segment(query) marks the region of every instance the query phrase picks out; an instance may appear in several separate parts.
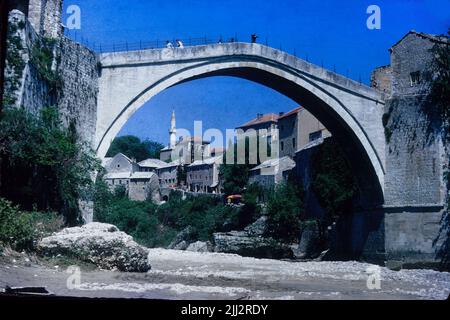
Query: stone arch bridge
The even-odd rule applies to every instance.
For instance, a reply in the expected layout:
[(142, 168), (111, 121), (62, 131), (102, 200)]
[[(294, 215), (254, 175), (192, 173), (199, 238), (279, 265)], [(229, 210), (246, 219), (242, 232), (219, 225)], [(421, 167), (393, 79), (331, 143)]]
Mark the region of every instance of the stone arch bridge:
[[(201, 78), (216, 76), (233, 76), (253, 81), (273, 89), (302, 105), (326, 126), (340, 144), (350, 163), (358, 183), (361, 196), (358, 203), (358, 210), (337, 229), (338, 245), (337, 252), (342, 252), (352, 259), (361, 259), (383, 264), (436, 262), (436, 243), (443, 211), (442, 198), (442, 176), (432, 160), (432, 170), (421, 160), (430, 149), (433, 155), (441, 154), (437, 150), (426, 147), (417, 151), (414, 159), (409, 152), (403, 154), (387, 152), (393, 145), (387, 146), (382, 117), (393, 98), (387, 99), (378, 91), (330, 71), (278, 50), (260, 44), (240, 43), (225, 43), (181, 48), (143, 50), (100, 54), (99, 90), (97, 103), (94, 147), (99, 157), (104, 157), (112, 141), (130, 117), (148, 101), (159, 93), (178, 84)], [(403, 149), (407, 133), (401, 127), (395, 134), (398, 138), (396, 144), (397, 148)]]
[(385, 168), (385, 140), (382, 119), (385, 104), (382, 96), (378, 91), (330, 71), (278, 50), (260, 44), (240, 43), (235, 42), (182, 48), (142, 50), (138, 51), (106, 53), (100, 55), (101, 68), (97, 114), (95, 148), (99, 157), (104, 157), (112, 141), (130, 117), (150, 99), (166, 89), (181, 83), (200, 78), (215, 76), (230, 76), (239, 77), (259, 83), (275, 90), (301, 104), (325, 125), (340, 143), (347, 154), (360, 185), (362, 193), (366, 198), (361, 201), (370, 206), (375, 206), (383, 203)]

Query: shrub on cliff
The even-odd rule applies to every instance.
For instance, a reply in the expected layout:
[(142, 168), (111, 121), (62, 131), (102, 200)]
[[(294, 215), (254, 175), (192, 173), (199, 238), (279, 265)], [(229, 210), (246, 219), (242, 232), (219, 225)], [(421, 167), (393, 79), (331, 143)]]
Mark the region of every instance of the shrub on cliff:
[(96, 171), (100, 166), (92, 151), (79, 143), (75, 131), (74, 124), (64, 127), (55, 108), (48, 107), (42, 109), (37, 116), (20, 109), (5, 109), (1, 115), (0, 122), (0, 155), (2, 165), (1, 170), (2, 181), (0, 195), (17, 204), (23, 209), (30, 211), (36, 208), (42, 211), (57, 211), (62, 215), (68, 225), (75, 225), (80, 222), (79, 205), (79, 199), (87, 200), (92, 198), (93, 186), (90, 174)]
[(18, 206), (15, 206), (10, 202), (0, 197), (0, 244), (8, 245), (17, 250), (32, 250), (38, 240), (62, 229), (63, 226), (62, 219), (55, 213), (35, 212), (37, 211), (29, 212), (21, 211)]
[(5, 200), (0, 197), (0, 242), (4, 245), (9, 245), (15, 249), (20, 250), (30, 248), (33, 246), (33, 241), (36, 236), (32, 221), (31, 216), (24, 213), (16, 206), (13, 206), (11, 202)]
[(339, 147), (333, 140), (327, 139), (320, 147), (317, 153), (313, 157), (312, 162), (312, 182), (311, 187), (318, 199), (320, 204), (327, 214), (323, 219), (323, 225), (328, 226), (340, 216), (351, 213), (352, 211), (352, 199), (356, 194), (357, 188), (354, 176), (349, 164)]
[(278, 240), (281, 240), (285, 242), (294, 242), (298, 240), (300, 233), (301, 221), (302, 211), (303, 213), (302, 191), (294, 184), (289, 183), (278, 185), (270, 196), (267, 205), (267, 212), (268, 218), (267, 222), (268, 228), (268, 235)]

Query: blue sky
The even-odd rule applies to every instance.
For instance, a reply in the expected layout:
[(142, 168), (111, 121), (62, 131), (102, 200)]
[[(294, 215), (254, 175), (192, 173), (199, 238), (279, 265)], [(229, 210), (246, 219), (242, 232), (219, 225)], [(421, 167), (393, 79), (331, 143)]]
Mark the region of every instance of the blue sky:
[[(343, 0), (339, 1), (323, 0), (297, 0), (293, 1), (253, 0), (240, 1), (194, 0), (66, 0), (64, 6), (75, 4), (81, 8), (81, 30), (71, 31), (68, 35), (73, 38), (107, 46), (117, 43), (161, 40), (192, 37), (227, 38), (237, 35), (238, 39), (248, 41), (251, 33), (258, 33), (261, 41), (299, 56), (312, 62), (368, 84), (371, 70), (378, 66), (389, 64), (388, 49), (411, 29), (439, 35), (445, 33), (450, 25), (450, 0), (370, 0)], [(251, 119), (258, 113), (287, 111), (297, 106), (293, 101), (265, 87), (240, 79), (219, 77), (193, 81), (171, 88), (152, 99), (129, 120), (120, 134), (133, 134), (143, 138), (148, 138), (167, 144), (171, 109), (176, 111), (178, 127), (193, 130), (193, 120), (202, 120), (205, 128), (217, 128), (222, 130), (235, 127)], [(381, 8), (381, 30), (370, 30), (366, 28), (367, 7), (374, 4)]]

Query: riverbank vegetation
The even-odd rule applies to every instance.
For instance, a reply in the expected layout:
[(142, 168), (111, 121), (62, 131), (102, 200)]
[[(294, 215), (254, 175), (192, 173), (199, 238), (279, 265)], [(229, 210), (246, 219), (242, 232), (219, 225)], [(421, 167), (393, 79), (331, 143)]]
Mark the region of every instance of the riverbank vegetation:
[(131, 201), (119, 187), (115, 192), (110, 192), (107, 185), (98, 178), (95, 198), (94, 219), (99, 222), (114, 224), (121, 230), (131, 235), (139, 243), (148, 247), (166, 247), (180, 231), (188, 227), (192, 228), (194, 241), (210, 241), (214, 232), (228, 231), (239, 225), (239, 211), (235, 208), (224, 205), (221, 199), (208, 196), (187, 196), (184, 200), (180, 193), (176, 192), (172, 193), (169, 201), (159, 206), (149, 201), (141, 202)]
[[(79, 142), (73, 125), (63, 126), (56, 109), (52, 107), (47, 107), (42, 109), (37, 116), (22, 109), (5, 109), (0, 116), (0, 165), (1, 175), (0, 196), (11, 202), (2, 202), (4, 215), (0, 226), (8, 236), (2, 240), (12, 239), (12, 244), (27, 247), (26, 243), (35, 237), (32, 229), (39, 229), (37, 216), (42, 212), (54, 212), (51, 216), (54, 221), (61, 219), (66, 226), (73, 226), (81, 223), (81, 216), (79, 206), (79, 201), (92, 199), (93, 185), (90, 174), (101, 166), (91, 151)], [(42, 213), (43, 220), (46, 214)], [(29, 227), (32, 222), (33, 228)]]
[(112, 143), (107, 153), (106, 157), (114, 157), (116, 154), (121, 153), (139, 162), (150, 158), (155, 159), (160, 159), (160, 152), (164, 147), (163, 145), (155, 141), (147, 140), (142, 141), (136, 136), (129, 135), (115, 138)]

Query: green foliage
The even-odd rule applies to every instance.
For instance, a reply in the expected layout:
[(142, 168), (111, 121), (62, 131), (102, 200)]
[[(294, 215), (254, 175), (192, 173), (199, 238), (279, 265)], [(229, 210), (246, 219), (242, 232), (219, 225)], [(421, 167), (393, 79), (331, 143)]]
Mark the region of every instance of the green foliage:
[(49, 87), (49, 94), (55, 94), (57, 90), (62, 87), (62, 79), (55, 69), (54, 71), (52, 67), (55, 59), (54, 55), (54, 51), (56, 46), (56, 40), (48, 38), (44, 38), (40, 41), (36, 42), (32, 48), (31, 53), (31, 63), (36, 69), (41, 78), (45, 80)]
[(179, 186), (184, 185), (186, 185), (187, 181), (187, 175), (186, 168), (183, 166), (178, 166), (177, 169), (177, 181)]
[(15, 91), (19, 89), (21, 77), (26, 64), (24, 60), (22, 59), (22, 55), (24, 48), (21, 37), (17, 33), (19, 29), (17, 25), (10, 23), (8, 27), (6, 58), (7, 71), (5, 79), (4, 90), (5, 88), (4, 98), (2, 104), (6, 107), (14, 105), (16, 102)]
[[(249, 181), (249, 171), (261, 163), (259, 141), (259, 137), (258, 135), (256, 140), (257, 146), (256, 150), (250, 150), (250, 137), (245, 137), (245, 153), (243, 159), (241, 159), (241, 155), (238, 155), (238, 145), (236, 144), (229, 146), (228, 150), (223, 157), (223, 164), (220, 168), (219, 174), (221, 179), (225, 195), (230, 196), (228, 195), (242, 194)], [(271, 147), (268, 143), (267, 148), (267, 155), (270, 156), (272, 152)], [(232, 164), (227, 162), (227, 158), (231, 157), (229, 152), (233, 152)], [(256, 159), (256, 163), (250, 163), (255, 159)], [(256, 155), (252, 154), (256, 151)]]
[(247, 187), (243, 195), (243, 200), (242, 198), (243, 205), (238, 212), (237, 217), (237, 225), (238, 229), (241, 229), (256, 221), (261, 215), (261, 208), (258, 204), (258, 200), (261, 196), (264, 191), (258, 184), (252, 184)]
[(237, 209), (229, 207), (223, 205), (222, 201), (209, 196), (191, 196), (184, 200), (176, 194), (172, 194), (169, 201), (158, 208), (157, 212), (159, 221), (164, 224), (180, 231), (189, 226), (193, 227), (195, 239), (205, 241), (210, 240), (212, 233), (220, 231), (226, 220), (235, 220), (237, 216)]
[(15, 109), (8, 109), (4, 111), (0, 119), (0, 155), (2, 159), (2, 185), (1, 194), (29, 211), (36, 206), (39, 210), (46, 210), (56, 211), (62, 214), (69, 225), (75, 225), (79, 223), (79, 200), (92, 200), (93, 186), (90, 174), (100, 168), (100, 164), (95, 158), (94, 152), (86, 147), (77, 143), (77, 138), (73, 124), (66, 130), (62, 125), (58, 113), (54, 108), (49, 107), (43, 109), (38, 117), (32, 115), (23, 110)]
[(122, 153), (131, 158), (135, 159), (139, 162), (150, 158), (159, 159), (160, 155), (160, 151), (165, 147), (163, 145), (157, 142), (148, 140), (142, 141), (137, 137), (129, 135), (116, 138), (113, 141), (110, 148), (107, 153), (106, 157), (114, 157), (117, 153)]
[(9, 245), (18, 250), (28, 249), (32, 247), (35, 236), (35, 230), (33, 229), (33, 225), (31, 217), (22, 212), (17, 206), (13, 206), (12, 203), (0, 198), (0, 242), (4, 245)]
[[(424, 111), (430, 120), (436, 112), (447, 154), (448, 155), (450, 148), (450, 41), (448, 37), (446, 44), (440, 43), (435, 45), (431, 51), (434, 57), (432, 64), (431, 70), (433, 74), (430, 93), (432, 104), (434, 108), (425, 108)], [(442, 270), (450, 270), (450, 171), (448, 171), (450, 167), (450, 160), (447, 160), (447, 169), (444, 173), (444, 179), (447, 191), (445, 211), (441, 223), (440, 237), (436, 239), (434, 245), (440, 239), (445, 239), (438, 251), (438, 255), (441, 259), (441, 266)], [(450, 29), (449, 27), (448, 34), (450, 37)]]
[(225, 164), (220, 167), (220, 171), (219, 173), (225, 195), (229, 195), (240, 194), (242, 193), (244, 188), (247, 184), (249, 179), (249, 168), (247, 165), (229, 164)]
[[(433, 101), (436, 106), (439, 115), (448, 133), (450, 122), (450, 39), (444, 44), (440, 43), (435, 45), (431, 51), (432, 51), (434, 57), (431, 69), (434, 75), (431, 86), (431, 96)], [(448, 34), (450, 37), (450, 28)]]
[(271, 195), (267, 204), (268, 226), (268, 234), (275, 239), (281, 240), (287, 242), (293, 242), (298, 240), (301, 228), (301, 219), (303, 211), (303, 204), (302, 202), (303, 194), (301, 189), (293, 184), (288, 183), (279, 185), (276, 187)]
[(166, 247), (180, 231), (188, 226), (192, 226), (194, 240), (200, 240), (204, 241), (211, 240), (212, 233), (221, 231), (225, 222), (229, 219), (235, 223), (238, 209), (225, 206), (218, 200), (208, 196), (190, 197), (183, 200), (180, 194), (173, 192), (168, 202), (160, 206), (154, 204), (150, 202), (134, 202), (125, 197), (119, 197), (110, 192), (104, 182), (97, 180), (95, 197), (94, 218), (97, 221), (116, 225), (119, 229), (131, 235), (138, 243), (150, 247)]
[(384, 114), (383, 113), (382, 121), (384, 128), (385, 135), (385, 139), (388, 144), (390, 143), (391, 139), (393, 133), (391, 127), (390, 129), (389, 122), (390, 122), (393, 110), (392, 104), (388, 112)]
[(44, 237), (54, 232), (61, 230), (62, 226), (62, 221), (56, 213), (47, 213), (34, 211), (32, 212), (25, 212), (20, 210), (18, 206), (15, 206), (10, 202), (0, 197), (0, 244), (12, 246), (11, 247), (16, 250), (31, 250), (40, 238)]
[(311, 187), (318, 199), (320, 204), (327, 214), (324, 220), (325, 224), (330, 225), (339, 216), (352, 213), (352, 200), (357, 191), (356, 183), (350, 167), (338, 145), (332, 140), (326, 140), (320, 147), (317, 153), (313, 156), (312, 163), (312, 182)]

